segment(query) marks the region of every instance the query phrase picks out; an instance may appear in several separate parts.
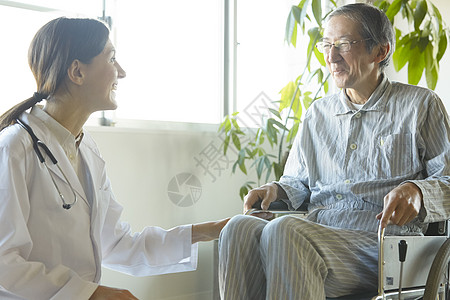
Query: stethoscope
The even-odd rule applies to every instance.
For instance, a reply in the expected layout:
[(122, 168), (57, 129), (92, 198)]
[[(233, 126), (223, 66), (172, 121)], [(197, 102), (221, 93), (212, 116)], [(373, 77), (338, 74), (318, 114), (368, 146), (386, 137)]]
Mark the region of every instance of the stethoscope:
[[(58, 164), (58, 162), (55, 157), (50, 150), (34, 133), (31, 127), (19, 119), (16, 119), (17, 123), (27, 131), (31, 138), (33, 143), (33, 147), (40, 161), (40, 162), (44, 164), (61, 199), (63, 204), (62, 207), (67, 210), (71, 208), (77, 201), (77, 196), (75, 191), (64, 173)], [(71, 203), (66, 203), (65, 199), (54, 179), (48, 167), (45, 159), (39, 147), (43, 149), (45, 153), (50, 159), (54, 165), (58, 168), (68, 184), (74, 196), (74, 201)]]

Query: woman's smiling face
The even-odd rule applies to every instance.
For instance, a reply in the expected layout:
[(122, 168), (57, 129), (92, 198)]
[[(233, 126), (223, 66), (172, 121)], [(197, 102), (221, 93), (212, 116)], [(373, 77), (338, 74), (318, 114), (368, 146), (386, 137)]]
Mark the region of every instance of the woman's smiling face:
[(117, 88), (118, 80), (125, 77), (126, 73), (115, 59), (115, 48), (109, 39), (103, 50), (100, 54), (93, 58), (91, 63), (85, 65), (85, 73), (86, 77), (84, 81), (84, 97), (87, 101), (85, 103), (89, 111), (93, 112), (103, 110), (113, 110), (117, 108), (117, 104), (115, 98), (115, 92)]

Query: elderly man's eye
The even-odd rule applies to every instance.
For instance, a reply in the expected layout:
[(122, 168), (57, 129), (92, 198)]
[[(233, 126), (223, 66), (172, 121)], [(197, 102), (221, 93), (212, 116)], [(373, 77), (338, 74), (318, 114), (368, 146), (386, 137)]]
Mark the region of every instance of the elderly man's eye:
[(349, 44), (349, 42), (345, 41), (337, 41), (335, 44), (335, 46), (339, 48), (342, 47), (347, 47)]

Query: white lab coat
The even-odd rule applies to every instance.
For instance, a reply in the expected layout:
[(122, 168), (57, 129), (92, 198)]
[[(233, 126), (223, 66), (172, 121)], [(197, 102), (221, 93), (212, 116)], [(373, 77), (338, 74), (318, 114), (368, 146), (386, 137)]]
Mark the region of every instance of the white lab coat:
[[(88, 299), (96, 288), (100, 279), (101, 265), (133, 275), (142, 276), (195, 270), (197, 263), (197, 245), (191, 245), (191, 225), (180, 226), (167, 231), (157, 227), (147, 227), (140, 233), (132, 233), (128, 224), (120, 221), (122, 208), (115, 200), (105, 169), (105, 164), (92, 138), (86, 133), (80, 145), (80, 153), (87, 166), (88, 180), (92, 181), (93, 191), (87, 191), (91, 197), (87, 197), (75, 172), (61, 147), (50, 134), (44, 123), (34, 116), (32, 112), (21, 115), (22, 120), (31, 126), (35, 134), (49, 147), (77, 194), (78, 202), (69, 210), (63, 209), (61, 200), (44, 165), (40, 163), (33, 149), (30, 137), (26, 131), (17, 124), (6, 128), (0, 135), (0, 299)], [(74, 197), (66, 181), (57, 168), (47, 159), (49, 168), (67, 203), (71, 203)]]

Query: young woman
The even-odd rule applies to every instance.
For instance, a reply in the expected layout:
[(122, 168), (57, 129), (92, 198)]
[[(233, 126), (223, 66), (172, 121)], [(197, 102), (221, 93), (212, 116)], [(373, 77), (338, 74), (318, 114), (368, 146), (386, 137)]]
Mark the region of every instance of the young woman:
[[(101, 264), (132, 275), (149, 275), (192, 270), (196, 268), (197, 256), (197, 242), (215, 239), (228, 220), (181, 226), (168, 230), (150, 226), (139, 233), (132, 233), (129, 225), (120, 221), (122, 208), (115, 200), (105, 170), (105, 165), (94, 142), (87, 132), (83, 132), (83, 124), (94, 111), (116, 109), (115, 94), (118, 81), (127, 75), (115, 59), (115, 49), (109, 38), (109, 30), (103, 23), (92, 19), (80, 19), (58, 18), (44, 25), (36, 34), (29, 48), (29, 64), (37, 83), (37, 90), (32, 97), (18, 104), (0, 117), (0, 202), (0, 299), (137, 299), (129, 292), (99, 285)], [(43, 99), (47, 101), (43, 108), (35, 105)]]

